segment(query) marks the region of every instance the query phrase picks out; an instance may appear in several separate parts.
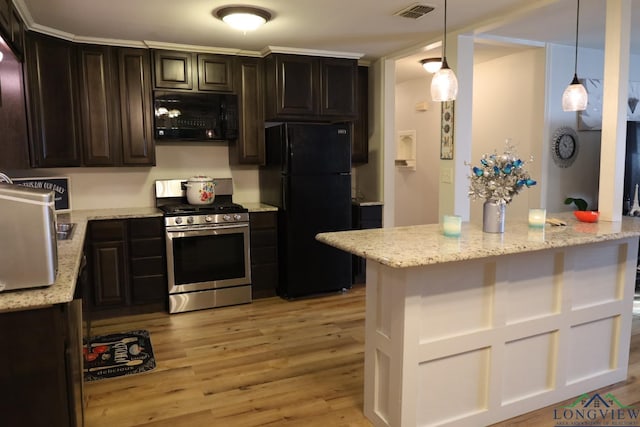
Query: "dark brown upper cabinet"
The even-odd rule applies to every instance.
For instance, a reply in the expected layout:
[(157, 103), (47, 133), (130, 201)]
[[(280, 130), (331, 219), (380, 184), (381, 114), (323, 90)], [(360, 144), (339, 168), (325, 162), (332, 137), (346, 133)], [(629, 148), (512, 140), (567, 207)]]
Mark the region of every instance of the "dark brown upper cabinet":
[(224, 55), (159, 50), (155, 50), (153, 54), (154, 58), (154, 89), (170, 89), (207, 92), (211, 91), (222, 92), (233, 91), (233, 79), (232, 75), (233, 57)]
[(4, 40), (15, 55), (17, 59), (21, 61), (23, 57), (24, 47), (24, 24), (17, 10), (10, 0), (0, 0), (0, 35)]
[(264, 164), (264, 86), (263, 81), (264, 77), (263, 62), (262, 58), (237, 57), (234, 75), (236, 80), (235, 85), (238, 90), (239, 130), (237, 141), (230, 141), (229, 152), (229, 158), (230, 164)]
[(82, 162), (80, 142), (80, 118), (77, 81), (77, 52), (74, 43), (37, 33), (28, 33), (26, 49), (27, 101), (29, 109), (29, 127), (31, 162), (32, 167), (57, 167), (80, 166)]
[(232, 69), (233, 63), (233, 59), (223, 55), (201, 54), (197, 54), (198, 91), (213, 91), (228, 92), (233, 91), (233, 74)]
[(321, 99), (320, 114), (323, 116), (332, 116), (348, 118), (356, 118), (358, 113), (357, 97), (356, 94), (358, 87), (357, 61), (348, 59), (324, 58), (320, 58), (321, 74)]
[(119, 116), (116, 110), (117, 103), (113, 99), (113, 95), (117, 93), (117, 75), (113, 72), (116, 68), (116, 59), (111, 48), (107, 46), (91, 45), (83, 45), (79, 47), (80, 90), (82, 125), (82, 135), (84, 164), (90, 166), (108, 166), (118, 163), (121, 159), (116, 141), (120, 141), (120, 133)]
[(285, 54), (270, 54), (265, 58), (266, 94), (266, 120), (275, 120), (349, 121), (357, 118), (358, 108), (356, 100), (357, 80), (357, 61), (352, 59), (332, 58)]
[(155, 143), (153, 135), (153, 116), (151, 86), (150, 55), (148, 50), (131, 48), (117, 48), (118, 67), (121, 135), (122, 139), (122, 165), (131, 165), (150, 166), (155, 165)]
[[(24, 88), (23, 83), (22, 63), (10, 52), (5, 54), (0, 67), (0, 124), (2, 124), (2, 135), (0, 139), (0, 169), (25, 169), (29, 167), (28, 135)], [(16, 88), (11, 90), (1, 90), (9, 87)]]
[(368, 67), (362, 66), (358, 66), (358, 83), (357, 98), (359, 107), (358, 110), (358, 118), (353, 122), (352, 143), (352, 164), (364, 164), (368, 162), (368, 141), (369, 137), (368, 104)]
[(155, 165), (155, 154), (151, 120), (151, 88), (148, 51), (144, 49), (122, 48), (94, 45), (79, 45), (81, 116), (82, 120), (83, 162), (85, 166)]
[(10, 31), (10, 20), (12, 4), (11, 0), (0, 0), (0, 29), (5, 33)]
[(178, 89), (193, 90), (192, 58), (192, 54), (187, 52), (163, 51), (154, 51), (154, 87), (166, 89)]

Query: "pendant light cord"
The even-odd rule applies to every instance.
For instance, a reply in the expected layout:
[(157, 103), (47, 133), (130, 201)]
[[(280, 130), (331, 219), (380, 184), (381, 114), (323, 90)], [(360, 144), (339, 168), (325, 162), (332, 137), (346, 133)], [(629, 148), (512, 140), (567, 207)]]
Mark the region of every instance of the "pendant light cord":
[(444, 0), (444, 24), (443, 45), (443, 64), (446, 60), (446, 44), (447, 24), (447, 0)]
[[(577, 5), (576, 24), (576, 28), (575, 49), (575, 55), (574, 74), (577, 76), (578, 51), (578, 45), (579, 23), (580, 0), (577, 0)], [(446, 7), (445, 10), (446, 12)]]

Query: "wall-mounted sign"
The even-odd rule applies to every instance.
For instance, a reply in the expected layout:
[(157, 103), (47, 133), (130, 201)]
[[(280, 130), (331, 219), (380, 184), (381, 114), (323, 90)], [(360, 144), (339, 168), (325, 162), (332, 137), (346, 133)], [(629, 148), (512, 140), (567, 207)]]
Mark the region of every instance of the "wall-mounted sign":
[(69, 177), (36, 177), (34, 178), (12, 178), (13, 183), (22, 186), (47, 190), (54, 191), (55, 195), (55, 210), (58, 212), (65, 212), (71, 210), (69, 193)]

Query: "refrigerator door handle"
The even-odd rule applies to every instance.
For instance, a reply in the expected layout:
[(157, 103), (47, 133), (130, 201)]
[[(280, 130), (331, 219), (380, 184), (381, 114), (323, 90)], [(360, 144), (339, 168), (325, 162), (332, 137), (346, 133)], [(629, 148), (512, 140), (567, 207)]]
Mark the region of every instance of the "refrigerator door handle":
[(282, 193), (281, 191), (282, 197), (282, 208), (285, 212), (287, 210), (286, 195), (286, 183), (287, 183), (286, 179), (281, 179)]

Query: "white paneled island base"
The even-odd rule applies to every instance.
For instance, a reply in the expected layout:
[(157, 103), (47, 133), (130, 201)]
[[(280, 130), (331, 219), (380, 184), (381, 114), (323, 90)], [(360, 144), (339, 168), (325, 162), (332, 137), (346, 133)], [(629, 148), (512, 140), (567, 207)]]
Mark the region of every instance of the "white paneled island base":
[(571, 224), (563, 230), (541, 231), (538, 239), (524, 226), (512, 227), (503, 235), (488, 235), (465, 223), (461, 239), (442, 237), (437, 225), (377, 230), (377, 234), (367, 230), (319, 234), (318, 240), (367, 258), (364, 413), (376, 426), (477, 426), (486, 425), (562, 401), (625, 379), (627, 371), (638, 243), (636, 225), (613, 224)]

